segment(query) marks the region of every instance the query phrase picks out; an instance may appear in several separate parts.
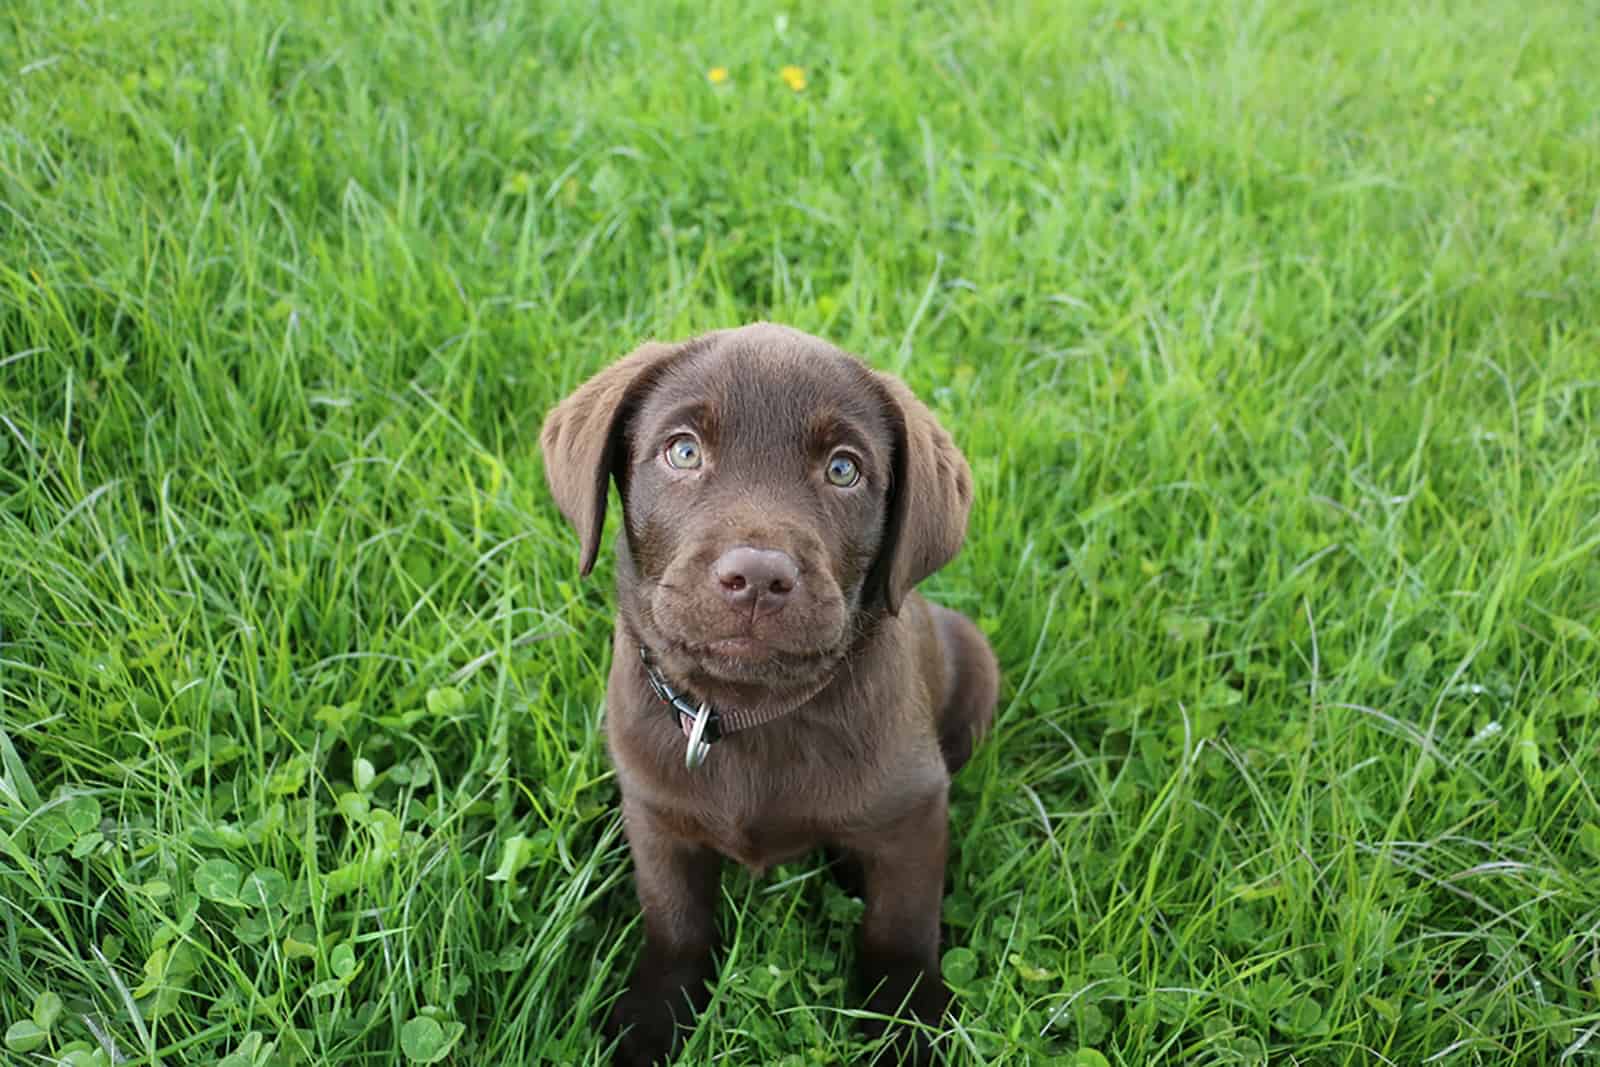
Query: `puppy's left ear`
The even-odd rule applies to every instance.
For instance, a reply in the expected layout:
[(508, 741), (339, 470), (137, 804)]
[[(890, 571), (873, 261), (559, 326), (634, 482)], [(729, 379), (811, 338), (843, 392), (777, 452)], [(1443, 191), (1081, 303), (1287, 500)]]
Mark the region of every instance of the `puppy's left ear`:
[(964, 539), (973, 492), (970, 470), (963, 455), (929, 409), (897, 377), (875, 372), (873, 377), (881, 389), (894, 438), (894, 454), (888, 518), (884, 538), (867, 584), (880, 592), (890, 613), (897, 615), (906, 595), (916, 584), (948, 563), (958, 552)]
[(540, 442), (546, 477), (557, 506), (577, 532), (581, 542), (580, 574), (589, 575), (596, 559), (606, 514), (609, 482), (620, 459), (627, 418), (669, 362), (683, 351), (683, 346), (648, 342), (588, 380), (547, 415), (541, 431)]

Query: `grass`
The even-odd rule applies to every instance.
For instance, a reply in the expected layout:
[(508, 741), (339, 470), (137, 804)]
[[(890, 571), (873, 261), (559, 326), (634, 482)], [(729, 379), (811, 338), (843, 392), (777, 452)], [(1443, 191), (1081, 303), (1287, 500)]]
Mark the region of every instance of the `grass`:
[[(575, 542), (545, 495), (535, 441), (542, 414), (576, 382), (635, 343), (767, 316), (822, 334), (905, 376), (936, 408), (971, 458), (980, 488), (966, 551), (927, 588), (982, 621), (1007, 674), (996, 732), (956, 783), (947, 975), (959, 996), (952, 1062), (1151, 1064), (1575, 1064), (1600, 1058), (1600, 143), (1591, 15), (1568, 4), (1056, 3), (531, 5), (511, 0), (169, 4), (155, 0), (14, 0), (0, 17), (0, 1014), (5, 1063), (136, 1064), (599, 1063), (594, 1018), (622, 983), (638, 934), (600, 727), (611, 571), (578, 581)], [(725, 881), (723, 978), (684, 1062), (859, 1063), (848, 962), (858, 905), (802, 864)]]

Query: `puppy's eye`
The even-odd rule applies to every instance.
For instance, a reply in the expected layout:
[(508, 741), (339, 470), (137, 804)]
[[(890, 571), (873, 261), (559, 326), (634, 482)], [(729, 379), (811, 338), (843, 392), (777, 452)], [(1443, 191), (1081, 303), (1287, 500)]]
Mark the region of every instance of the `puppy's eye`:
[(675, 469), (688, 470), (697, 469), (702, 465), (703, 457), (700, 443), (690, 435), (678, 435), (668, 441), (664, 454), (669, 465)]
[(860, 480), (859, 464), (848, 454), (841, 452), (831, 456), (826, 469), (826, 476), (829, 482), (835, 486), (843, 488), (852, 486)]

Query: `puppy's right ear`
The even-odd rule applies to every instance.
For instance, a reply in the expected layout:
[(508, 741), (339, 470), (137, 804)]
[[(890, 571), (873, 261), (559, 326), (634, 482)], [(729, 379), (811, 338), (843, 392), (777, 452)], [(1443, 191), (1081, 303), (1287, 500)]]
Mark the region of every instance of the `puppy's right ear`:
[(582, 540), (580, 574), (589, 575), (596, 560), (606, 512), (609, 481), (619, 460), (627, 418), (667, 364), (683, 351), (683, 346), (648, 342), (588, 380), (547, 415), (541, 431), (540, 442), (546, 476), (554, 501)]

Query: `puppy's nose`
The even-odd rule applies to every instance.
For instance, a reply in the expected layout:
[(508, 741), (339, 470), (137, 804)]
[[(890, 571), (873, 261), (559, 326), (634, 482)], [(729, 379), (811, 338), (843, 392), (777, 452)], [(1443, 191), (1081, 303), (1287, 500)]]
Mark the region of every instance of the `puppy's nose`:
[(799, 568), (795, 560), (783, 551), (741, 546), (726, 551), (713, 565), (712, 571), (725, 600), (734, 605), (745, 605), (760, 601), (775, 609), (783, 603), (794, 590), (799, 580)]

